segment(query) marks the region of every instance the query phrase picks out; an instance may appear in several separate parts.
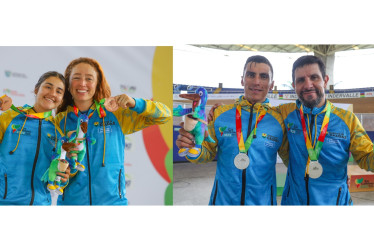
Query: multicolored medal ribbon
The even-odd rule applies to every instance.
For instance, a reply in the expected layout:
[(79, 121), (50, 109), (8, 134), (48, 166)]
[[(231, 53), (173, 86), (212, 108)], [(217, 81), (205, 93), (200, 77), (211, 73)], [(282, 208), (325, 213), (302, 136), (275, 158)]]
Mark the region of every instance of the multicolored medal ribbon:
[(13, 105), (10, 108), (16, 112), (25, 115), (27, 117), (37, 119), (43, 119), (47, 118), (52, 115), (52, 111), (45, 112), (41, 113), (28, 114), (25, 112), (33, 107), (29, 106), (28, 106), (22, 110), (18, 108)]
[(96, 100), (94, 100), (97, 112), (98, 112), (100, 118), (105, 117), (106, 115), (106, 113), (104, 109), (105, 98), (101, 99), (98, 103)]
[(27, 117), (37, 119), (44, 119), (52, 115), (52, 111), (45, 112), (41, 113), (28, 114), (26, 111), (32, 108), (31, 106), (27, 105), (24, 106), (22, 110), (18, 108), (12, 104), (12, 99), (9, 97), (5, 95), (4, 95), (0, 98), (2, 101), (1, 106), (0, 106), (4, 111), (10, 108), (11, 109), (18, 113), (26, 116)]
[[(78, 118), (79, 116), (79, 110), (74, 104), (73, 111), (74, 109), (74, 113)], [(91, 112), (88, 116), (88, 118), (91, 118), (94, 113), (95, 112)]]
[[(309, 176), (309, 164), (312, 168), (311, 169), (313, 172), (313, 176), (311, 173), (310, 177), (313, 178), (317, 178), (321, 176), (322, 172), (322, 167), (320, 163), (318, 161), (319, 155), (323, 145), (327, 132), (331, 110), (331, 104), (332, 103), (328, 102), (326, 112), (321, 129), (321, 131), (316, 144), (313, 148), (307, 132), (305, 120), (303, 110), (303, 105), (301, 105), (300, 110), (300, 114), (303, 131), (303, 133), (309, 157), (307, 165), (306, 174), (307, 175), (308, 174)], [(309, 163), (310, 160), (310, 165)]]
[[(239, 154), (235, 157), (234, 162), (235, 166), (239, 169), (244, 169), (248, 167), (249, 165), (249, 156), (248, 158), (247, 152), (249, 149), (253, 141), (254, 130), (252, 130), (250, 134), (245, 143), (244, 142), (242, 130), (241, 110), (241, 106), (239, 105), (238, 104), (236, 111), (236, 132), (239, 149)], [(262, 120), (266, 113), (266, 109), (262, 110), (258, 117), (256, 121), (255, 127), (257, 127), (258, 123)]]
[[(94, 102), (96, 111), (97, 111), (100, 118), (106, 117), (106, 113), (104, 109), (105, 105), (104, 106), (106, 99), (104, 98), (97, 102), (95, 99)], [(73, 107), (75, 115), (78, 116), (79, 110), (74, 104), (74, 107)], [(93, 112), (88, 115), (88, 118), (91, 118), (94, 113), (95, 112)]]

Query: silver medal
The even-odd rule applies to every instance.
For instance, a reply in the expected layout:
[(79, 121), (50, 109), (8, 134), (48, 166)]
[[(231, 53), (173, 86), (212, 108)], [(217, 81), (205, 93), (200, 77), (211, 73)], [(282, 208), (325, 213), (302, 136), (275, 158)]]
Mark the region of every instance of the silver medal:
[(311, 161), (309, 165), (309, 177), (315, 179), (319, 178), (322, 174), (323, 170), (322, 165), (317, 161)]
[(250, 160), (247, 154), (243, 153), (240, 153), (235, 157), (234, 162), (235, 167), (242, 170), (247, 168), (249, 166)]

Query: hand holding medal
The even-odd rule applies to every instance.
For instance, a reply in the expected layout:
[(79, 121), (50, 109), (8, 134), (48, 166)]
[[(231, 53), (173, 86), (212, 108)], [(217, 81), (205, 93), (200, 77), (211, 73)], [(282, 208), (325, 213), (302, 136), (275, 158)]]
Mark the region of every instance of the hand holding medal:
[(119, 107), (117, 102), (114, 97), (108, 97), (110, 98), (105, 98), (105, 100), (104, 105), (107, 110), (111, 112), (115, 112), (118, 108)]
[(4, 96), (0, 97), (0, 109), (1, 111), (5, 111), (9, 109), (12, 105), (12, 99), (6, 95), (2, 95)]
[(123, 94), (114, 97), (119, 106), (123, 108), (131, 108), (135, 107), (135, 103), (136, 104), (134, 99), (125, 94)]
[(116, 111), (119, 107), (126, 108), (130, 107), (131, 108), (135, 107), (135, 100), (127, 95), (126, 94), (122, 94), (114, 97), (106, 98), (104, 104), (105, 108), (109, 111), (112, 112)]

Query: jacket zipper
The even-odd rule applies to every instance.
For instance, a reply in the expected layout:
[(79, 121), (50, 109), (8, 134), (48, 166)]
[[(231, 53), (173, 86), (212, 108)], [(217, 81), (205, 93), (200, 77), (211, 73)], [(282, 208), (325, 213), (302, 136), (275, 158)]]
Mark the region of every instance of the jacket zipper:
[(213, 199), (213, 205), (215, 205), (217, 195), (218, 189), (218, 180), (216, 180), (216, 187)]
[(36, 153), (35, 156), (33, 166), (31, 180), (31, 185), (32, 195), (31, 200), (29, 205), (33, 205), (35, 195), (34, 184), (34, 179), (36, 164), (37, 163), (40, 146), (41, 136), (41, 131), (42, 121), (40, 118), (39, 120), (38, 137)]
[(273, 191), (272, 187), (273, 187), (272, 184), (270, 190), (271, 188), (271, 205), (275, 205), (273, 203)]
[[(242, 172), (242, 184), (241, 201), (241, 205), (244, 205), (245, 203), (245, 196), (246, 178), (246, 170), (245, 168)], [(248, 125), (247, 139), (248, 138), (251, 132), (252, 125), (253, 113), (253, 109), (254, 105), (255, 104), (251, 105), (250, 113), (250, 117)], [(248, 152), (247, 153), (248, 155)]]
[(336, 205), (339, 205), (339, 201), (341, 193), (342, 187), (340, 187), (339, 190), (337, 200)]
[(309, 175), (308, 173), (304, 179), (305, 179), (306, 186), (307, 200), (307, 205), (310, 205), (309, 202), (310, 204), (309, 199), (309, 184), (308, 186), (309, 180)]
[(3, 199), (6, 199), (7, 193), (7, 175), (5, 172), (4, 176), (5, 180), (5, 190), (4, 194)]
[(91, 177), (90, 168), (89, 153), (88, 146), (89, 144), (86, 138), (86, 146), (87, 162), (87, 166), (89, 178), (89, 191), (90, 201), (90, 205), (92, 205), (92, 199), (91, 184)]
[[(306, 174), (305, 179), (304, 177), (305, 181), (306, 188), (307, 198), (307, 205), (310, 205), (309, 188), (309, 174)], [(314, 115), (311, 115), (311, 119), (310, 128), (309, 126), (311, 133), (310, 137), (312, 138), (313, 129), (314, 121)]]
[(119, 181), (118, 187), (119, 191), (119, 197), (121, 198), (122, 197), (121, 188), (121, 175), (122, 169), (120, 169), (118, 181)]

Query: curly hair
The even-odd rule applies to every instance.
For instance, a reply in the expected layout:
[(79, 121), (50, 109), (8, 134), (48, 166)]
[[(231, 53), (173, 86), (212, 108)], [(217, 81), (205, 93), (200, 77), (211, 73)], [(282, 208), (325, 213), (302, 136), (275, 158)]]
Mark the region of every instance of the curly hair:
[[(72, 71), (75, 66), (81, 63), (85, 63), (93, 67), (97, 74), (97, 84), (94, 96), (94, 100), (99, 101), (103, 98), (107, 98), (111, 96), (111, 92), (110, 87), (105, 77), (103, 70), (101, 66), (95, 59), (83, 57), (80, 57), (70, 62), (65, 71), (65, 75), (66, 85), (70, 87), (70, 76)], [(73, 105), (74, 103), (72, 96), (68, 89), (66, 87), (64, 98), (62, 104), (58, 107), (57, 112), (58, 113), (65, 111), (69, 105)]]

